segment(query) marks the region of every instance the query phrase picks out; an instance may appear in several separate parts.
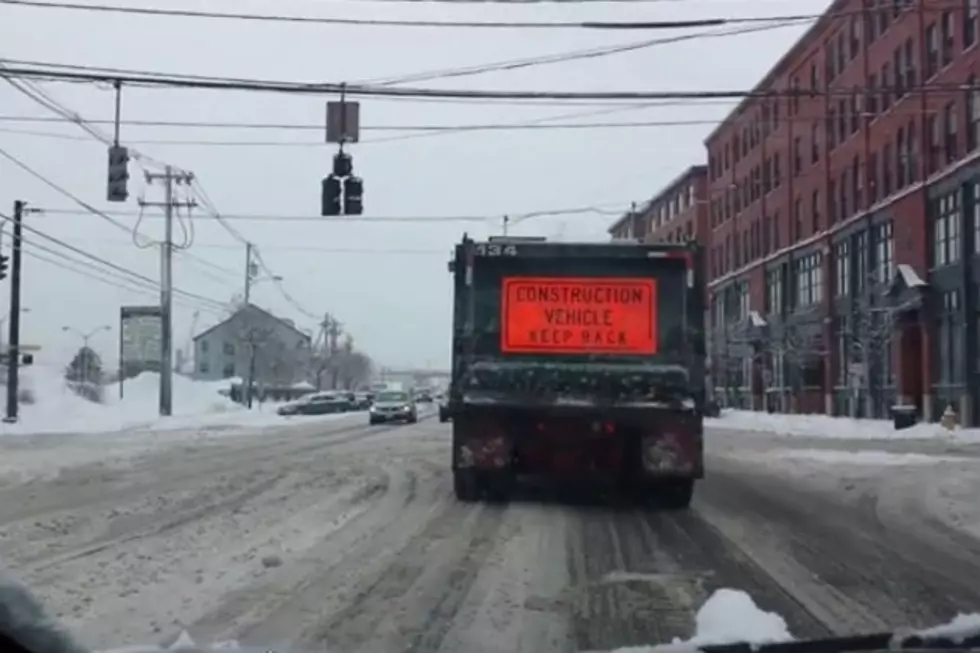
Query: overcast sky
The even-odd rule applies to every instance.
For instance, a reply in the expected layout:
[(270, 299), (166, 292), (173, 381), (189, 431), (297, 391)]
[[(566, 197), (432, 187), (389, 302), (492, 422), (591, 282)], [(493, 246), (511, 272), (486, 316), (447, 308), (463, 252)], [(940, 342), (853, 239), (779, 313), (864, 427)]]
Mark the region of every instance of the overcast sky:
[[(317, 130), (260, 130), (123, 126), (122, 139), (150, 157), (193, 171), (221, 213), (271, 216), (261, 220), (228, 220), (257, 247), (302, 311), (265, 280), (254, 287), (252, 301), (311, 330), (317, 327), (309, 315), (334, 314), (362, 349), (383, 365), (448, 367), (452, 291), (446, 267), (451, 246), (466, 232), (478, 237), (500, 232), (501, 215), (596, 206), (597, 211), (517, 221), (511, 233), (570, 239), (602, 239), (617, 214), (648, 198), (690, 164), (704, 163), (703, 141), (711, 125), (565, 130), (466, 131), (435, 135), (370, 129), (384, 126), (551, 122), (715, 120), (724, 116), (731, 104), (599, 107), (363, 99), (361, 143), (351, 147), (356, 172), (365, 180), (365, 217), (402, 218), (399, 222), (318, 217), (320, 185), (335, 151)], [(668, 37), (686, 33), (335, 26), (122, 15), (0, 5), (0, 58), (287, 81), (360, 82)], [(804, 30), (792, 27), (757, 34), (655, 46), (605, 57), (412, 84), (446, 88), (585, 91), (749, 89)], [(14, 122), (11, 117), (50, 117), (54, 114), (0, 82), (0, 147), (86, 202), (105, 211), (125, 210), (123, 230), (94, 215), (55, 213), (28, 216), (29, 224), (73, 245), (156, 280), (160, 269), (157, 249), (136, 247), (128, 230), (137, 226), (137, 197), (161, 201), (161, 186), (144, 187), (136, 166), (128, 205), (105, 203), (106, 147), (72, 124)], [(243, 0), (152, 3), (120, 0), (119, 4), (305, 16), (455, 20), (650, 20), (816, 13), (826, 8), (826, 0), (761, 1), (737, 0), (632, 3), (476, 4)], [(25, 256), (22, 341), (43, 346), (39, 356), (50, 364), (65, 364), (81, 340), (61, 328), (66, 325), (86, 331), (110, 324), (114, 329), (91, 339), (106, 361), (114, 362), (120, 305), (155, 303), (159, 295), (102, 283), (37, 258)], [(131, 89), (124, 92), (123, 119), (322, 124), (326, 98), (204, 91)], [(242, 290), (245, 249), (204, 210), (193, 212), (194, 243), (175, 258), (175, 286), (225, 303)], [(8, 213), (15, 198), (48, 209), (78, 209), (77, 204), (0, 158), (0, 212)], [(44, 91), (90, 120), (112, 119), (113, 93), (89, 85), (44, 83)], [(196, 310), (198, 332), (220, 319), (213, 305), (181, 300), (175, 304), (175, 348), (188, 344)], [(160, 237), (162, 224), (160, 209), (148, 209), (137, 229), (147, 240)], [(9, 306), (9, 280), (0, 283), (1, 316)], [(471, 216), (472, 220), (429, 222), (412, 218)], [(564, 113), (596, 114), (558, 120)]]

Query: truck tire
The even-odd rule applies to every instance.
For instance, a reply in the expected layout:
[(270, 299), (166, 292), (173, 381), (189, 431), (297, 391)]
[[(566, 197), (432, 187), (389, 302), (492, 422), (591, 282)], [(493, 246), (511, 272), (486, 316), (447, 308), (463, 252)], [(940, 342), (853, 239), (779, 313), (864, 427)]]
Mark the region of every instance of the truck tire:
[(479, 498), (481, 489), (476, 474), (468, 470), (456, 470), (453, 472), (454, 492), (457, 500), (464, 502), (476, 502)]
[(666, 510), (683, 510), (689, 507), (693, 497), (695, 482), (693, 479), (679, 479), (665, 482), (661, 490), (660, 503)]
[(490, 474), (481, 484), (485, 487), (489, 501), (495, 503), (505, 503), (509, 501), (513, 492), (516, 480), (513, 473), (509, 470), (502, 470)]

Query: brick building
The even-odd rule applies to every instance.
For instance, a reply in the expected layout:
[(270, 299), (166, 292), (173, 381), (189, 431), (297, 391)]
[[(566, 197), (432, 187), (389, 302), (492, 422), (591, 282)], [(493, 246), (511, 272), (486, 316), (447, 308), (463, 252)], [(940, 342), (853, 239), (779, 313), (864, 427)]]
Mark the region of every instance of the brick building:
[(980, 76), (978, 0), (927, 5), (903, 0), (838, 0), (761, 81), (756, 92), (800, 90), (794, 97), (747, 98), (708, 138), (708, 276), (710, 280), (710, 369), (716, 396), (726, 404), (758, 409), (883, 417), (895, 401), (915, 402), (926, 419), (934, 419), (951, 402), (970, 424), (980, 422), (980, 327), (980, 90), (970, 89)]
[(708, 227), (708, 206), (707, 197), (708, 175), (707, 166), (697, 165), (687, 169), (644, 205), (624, 214), (608, 230), (613, 239), (632, 238), (648, 241), (679, 242), (688, 238), (695, 238), (703, 244), (710, 234)]

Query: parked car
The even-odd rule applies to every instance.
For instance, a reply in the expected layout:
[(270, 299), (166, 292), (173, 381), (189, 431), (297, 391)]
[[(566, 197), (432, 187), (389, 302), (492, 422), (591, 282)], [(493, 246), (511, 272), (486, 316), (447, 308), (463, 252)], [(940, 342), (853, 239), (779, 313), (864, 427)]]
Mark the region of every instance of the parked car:
[(414, 423), (418, 421), (417, 405), (409, 392), (401, 391), (382, 391), (377, 393), (369, 413), (369, 424), (376, 424), (390, 422), (396, 422)]
[(431, 392), (427, 390), (423, 390), (418, 392), (417, 397), (417, 402), (422, 403), (433, 403), (433, 398)]
[(373, 402), (373, 393), (367, 392), (358, 392), (354, 394), (354, 410), (368, 410), (371, 406)]
[(280, 406), (277, 410), (278, 415), (314, 415), (346, 412), (352, 409), (351, 402), (345, 394), (336, 392), (320, 392), (304, 396), (298, 400)]
[(438, 402), (439, 421), (443, 423), (450, 421), (451, 416), (449, 415), (448, 398), (444, 395), (440, 395)]

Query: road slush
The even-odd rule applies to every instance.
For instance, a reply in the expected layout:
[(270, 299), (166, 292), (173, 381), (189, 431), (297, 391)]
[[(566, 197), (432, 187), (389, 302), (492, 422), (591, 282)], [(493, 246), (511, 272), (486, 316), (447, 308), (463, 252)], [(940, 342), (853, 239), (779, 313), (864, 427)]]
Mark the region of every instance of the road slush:
[(607, 482), (640, 498), (679, 508), (688, 506), (696, 479), (703, 477), (702, 430), (704, 395), (704, 292), (701, 249), (696, 244), (582, 243), (550, 243), (540, 239), (494, 238), (481, 243), (464, 237), (449, 264), (454, 280), (453, 370), (447, 411), (453, 422), (452, 462), (455, 491), (459, 499), (506, 498), (519, 475)]

